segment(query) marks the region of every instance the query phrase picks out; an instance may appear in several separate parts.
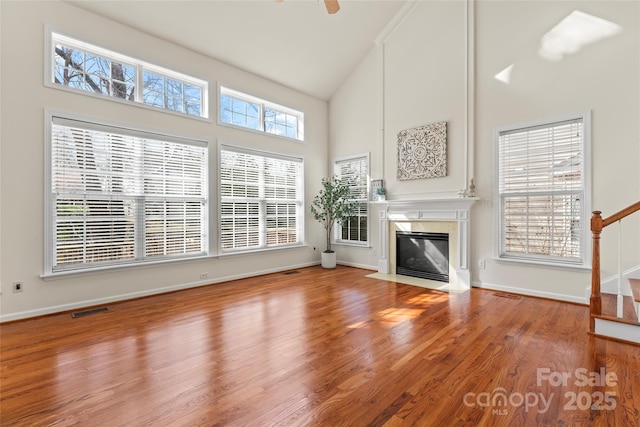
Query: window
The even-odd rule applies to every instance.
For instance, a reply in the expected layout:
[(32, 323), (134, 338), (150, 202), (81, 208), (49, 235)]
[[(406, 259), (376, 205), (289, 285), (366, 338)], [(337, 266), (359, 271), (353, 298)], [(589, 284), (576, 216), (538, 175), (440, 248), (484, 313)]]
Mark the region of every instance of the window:
[(137, 103), (198, 117), (208, 117), (206, 100), (208, 91), (208, 83), (202, 80), (169, 70), (55, 33), (51, 33), (53, 65), (50, 80), (56, 88), (63, 87), (103, 96)]
[(358, 205), (356, 214), (343, 224), (336, 224), (336, 243), (349, 243), (364, 244), (368, 242), (368, 171), (369, 159), (367, 154), (363, 156), (352, 157), (334, 161), (334, 174), (344, 183), (349, 186), (351, 197), (357, 201)]
[(588, 205), (586, 198), (589, 193), (588, 166), (588, 115), (550, 123), (543, 123), (525, 127), (505, 129), (498, 131), (498, 194), (500, 206), (500, 258), (512, 259), (582, 265), (586, 264), (586, 234)]
[(206, 255), (208, 246), (207, 183), (207, 166), (208, 150), (207, 143), (57, 117), (51, 119), (50, 168), (50, 196), (47, 201), (49, 228), (47, 235), (51, 250), (46, 271), (50, 273)]
[(219, 190), (220, 194), (220, 252), (244, 251), (296, 245), (302, 243), (304, 210), (303, 206), (303, 159), (221, 145), (219, 158), (220, 162)]
[(220, 122), (253, 130), (299, 140), (304, 140), (303, 120), (305, 115), (301, 112), (236, 91), (220, 86)]

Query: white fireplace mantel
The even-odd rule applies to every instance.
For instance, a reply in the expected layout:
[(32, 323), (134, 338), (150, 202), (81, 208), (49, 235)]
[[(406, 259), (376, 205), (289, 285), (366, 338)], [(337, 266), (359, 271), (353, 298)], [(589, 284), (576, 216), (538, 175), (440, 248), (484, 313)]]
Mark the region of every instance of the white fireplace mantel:
[(442, 198), (411, 200), (387, 200), (386, 209), (380, 209), (380, 241), (378, 267), (378, 273), (393, 274), (390, 270), (389, 250), (390, 246), (390, 222), (423, 222), (427, 221), (438, 222), (456, 222), (458, 228), (456, 245), (458, 264), (455, 268), (456, 272), (455, 284), (458, 289), (470, 289), (469, 255), (470, 247), (469, 243), (470, 233), (469, 227), (471, 206), (480, 198), (474, 197), (461, 197), (457, 198)]

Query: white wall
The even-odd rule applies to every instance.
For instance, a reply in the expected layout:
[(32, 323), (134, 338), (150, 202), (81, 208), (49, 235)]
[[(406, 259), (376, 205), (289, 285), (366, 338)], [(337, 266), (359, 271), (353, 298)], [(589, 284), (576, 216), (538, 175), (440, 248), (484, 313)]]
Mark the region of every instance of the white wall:
[[(605, 217), (640, 199), (637, 159), (640, 148), (639, 116), (640, 47), (639, 4), (635, 2), (498, 2), (482, 1), (477, 6), (476, 24), (477, 36), (476, 64), (477, 90), (476, 167), (480, 197), (492, 198), (495, 162), (493, 131), (497, 126), (555, 117), (570, 113), (591, 110), (592, 126), (592, 210), (602, 210)], [(585, 290), (590, 284), (590, 273), (499, 263), (493, 261), (495, 229), (492, 222), (496, 207), (494, 202), (492, 209), (481, 207), (475, 210), (472, 255), (474, 259), (487, 259), (487, 270), (474, 270), (474, 279), (488, 286), (504, 286), (544, 296), (584, 298)], [(537, 54), (541, 37), (576, 9), (622, 26), (620, 34), (585, 47), (581, 50), (556, 62), (543, 59)], [(638, 236), (638, 217), (625, 223), (626, 235), (624, 269), (640, 264), (640, 242), (632, 236)], [(603, 278), (614, 272), (617, 264), (615, 230), (606, 229), (602, 237), (602, 256)], [(510, 64), (514, 64), (509, 85), (497, 80), (493, 77)]]
[[(330, 101), (330, 147), (332, 156), (355, 154), (370, 145), (373, 159), (381, 154), (384, 161), (372, 162), (372, 178), (384, 178), (391, 199), (425, 198), (466, 187), (465, 172), (474, 178), (481, 201), (472, 209), (472, 278), (475, 285), (586, 303), (585, 292), (590, 283), (590, 272), (495, 262), (495, 204), (493, 200), (495, 167), (494, 131), (497, 127), (592, 110), (592, 210), (602, 210), (605, 217), (640, 199), (640, 169), (637, 162), (640, 157), (640, 37), (639, 6), (638, 2), (612, 1), (593, 2), (481, 1), (475, 3), (475, 14), (467, 27), (465, 2), (420, 2), (361, 64)], [(396, 181), (396, 133), (401, 130), (446, 119), (449, 128), (448, 141), (449, 175), (445, 178), (410, 181)], [(588, 46), (558, 62), (543, 60), (537, 53), (541, 37), (575, 9), (617, 23), (623, 30), (613, 37)], [(640, 219), (636, 216), (625, 223), (625, 243), (624, 270), (640, 265)], [(613, 227), (603, 233), (603, 277), (613, 274), (617, 267), (617, 239)], [(359, 249), (340, 247), (339, 259), (355, 264), (370, 264), (371, 254)], [(514, 63), (510, 84), (498, 81), (493, 76)], [(465, 96), (465, 70), (475, 74), (474, 91)], [(374, 133), (371, 126), (384, 130), (384, 140), (371, 145), (366, 139)], [(468, 153), (474, 154), (467, 170), (464, 159), (465, 134), (469, 130), (471, 135)], [(375, 110), (384, 112), (383, 121), (377, 124), (362, 115), (363, 109), (375, 115)], [(469, 53), (475, 54), (475, 62), (466, 70), (465, 61)], [(371, 214), (372, 230), (377, 226), (377, 206)], [(474, 29), (470, 39), (469, 52), (465, 40), (468, 28)], [(464, 116), (467, 109), (475, 113), (475, 123)], [(375, 84), (376, 77), (384, 73), (384, 86)], [(378, 245), (377, 234), (372, 234), (372, 253)], [(477, 269), (478, 260), (487, 260), (486, 269)]]
[[(336, 94), (331, 98), (329, 120), (330, 160), (346, 156), (370, 153), (370, 179), (382, 179), (383, 150), (380, 120), (380, 74), (377, 69), (381, 59), (378, 50), (374, 48), (365, 57)], [(372, 269), (377, 266), (376, 247), (358, 247), (339, 245), (332, 245), (341, 263), (349, 265)], [(378, 205), (370, 204), (370, 217), (369, 232), (372, 241), (377, 241), (379, 233), (377, 223), (371, 218), (378, 218)]]
[[(432, 195), (454, 194), (465, 187), (466, 173), (465, 155), (466, 145), (465, 90), (466, 74), (465, 25), (466, 11), (465, 2), (437, 2), (427, 1), (405, 6), (403, 19), (397, 24), (391, 24), (368, 54), (332, 98), (330, 102), (330, 156), (335, 158), (369, 151), (371, 155), (371, 179), (384, 179), (388, 199), (417, 199)], [(428, 180), (397, 181), (397, 133), (403, 130), (441, 121), (447, 121), (447, 176)], [(378, 262), (377, 256), (379, 236), (379, 212), (385, 205), (372, 204), (370, 210), (370, 248), (365, 249), (336, 245), (339, 262), (376, 269)]]
[[(313, 252), (312, 246), (321, 247), (324, 232), (307, 211), (306, 218), (306, 246), (259, 254), (234, 256), (181, 262), (45, 281), (39, 277), (43, 272), (44, 219), (44, 108), (52, 109), (194, 137), (210, 141), (215, 153), (218, 140), (255, 147), (264, 150), (296, 154), (305, 158), (305, 189), (307, 204), (319, 188), (320, 179), (327, 172), (328, 108), (326, 103), (159, 39), (149, 36), (87, 12), (65, 2), (21, 2), (1, 1), (1, 10), (1, 151), (0, 160), (1, 205), (0, 218), (1, 242), (0, 278), (2, 293), (0, 320), (8, 320), (174, 289), (317, 263), (320, 251)], [(45, 25), (91, 43), (168, 68), (209, 80), (211, 87), (210, 108), (214, 120), (206, 122), (44, 87)], [(218, 82), (305, 112), (305, 142), (301, 143), (217, 125), (215, 119)], [(215, 162), (211, 168), (212, 216), (216, 219)], [(25, 290), (17, 295), (11, 292), (12, 281), (23, 281)], [(209, 281), (200, 280), (201, 272), (209, 272)]]

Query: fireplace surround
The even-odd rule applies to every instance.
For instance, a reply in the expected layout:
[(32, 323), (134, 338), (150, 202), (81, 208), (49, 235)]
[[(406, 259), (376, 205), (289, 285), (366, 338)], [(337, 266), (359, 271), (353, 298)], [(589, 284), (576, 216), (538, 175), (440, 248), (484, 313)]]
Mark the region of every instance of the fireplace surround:
[(407, 232), (444, 233), (449, 234), (449, 277), (448, 284), (427, 279), (416, 279), (425, 282), (426, 287), (434, 287), (445, 290), (465, 290), (470, 289), (469, 253), (470, 249), (470, 210), (472, 206), (479, 198), (473, 197), (463, 197), (459, 198), (444, 198), (416, 200), (387, 200), (386, 208), (379, 211), (380, 242), (378, 264), (378, 273), (391, 276), (389, 278), (399, 277), (396, 271), (396, 231)]

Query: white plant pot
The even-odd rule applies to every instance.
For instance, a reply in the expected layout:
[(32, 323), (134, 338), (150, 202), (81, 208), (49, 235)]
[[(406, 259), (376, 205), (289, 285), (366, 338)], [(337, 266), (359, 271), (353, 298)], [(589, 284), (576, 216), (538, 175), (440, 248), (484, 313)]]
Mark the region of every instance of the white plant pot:
[(328, 269), (332, 269), (336, 267), (336, 252), (322, 252), (321, 255), (321, 264), (323, 268)]

